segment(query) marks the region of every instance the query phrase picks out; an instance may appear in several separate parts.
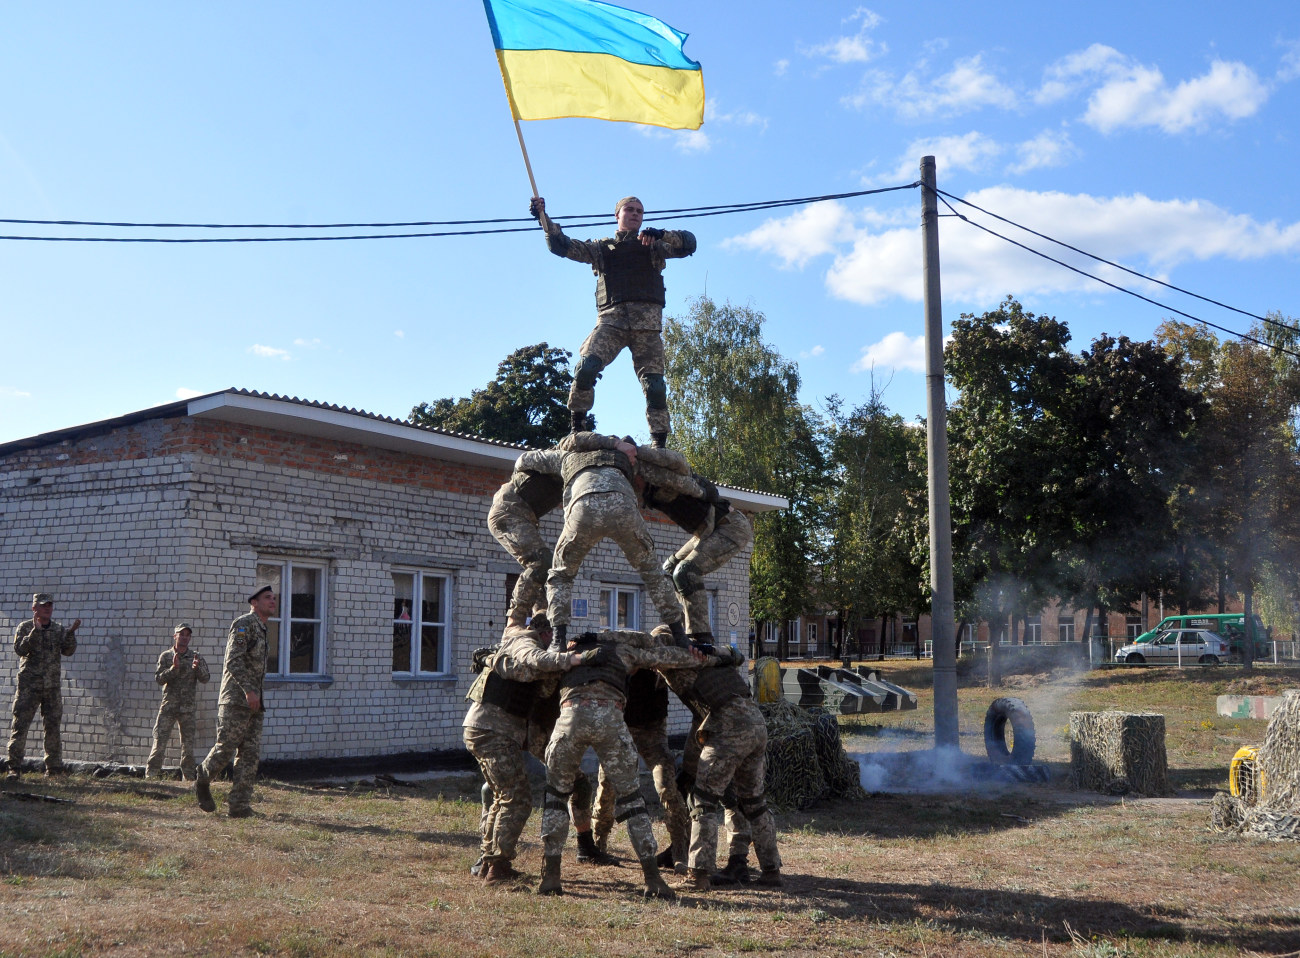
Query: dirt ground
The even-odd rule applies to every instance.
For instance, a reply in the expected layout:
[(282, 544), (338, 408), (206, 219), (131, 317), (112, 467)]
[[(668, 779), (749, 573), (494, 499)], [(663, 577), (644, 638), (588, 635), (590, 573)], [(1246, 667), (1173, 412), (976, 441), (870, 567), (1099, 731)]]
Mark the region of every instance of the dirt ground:
[[(640, 901), (640, 872), (620, 831), (610, 845), (625, 861), (621, 868), (580, 867), (565, 853), (566, 896), (542, 899), (532, 894), (541, 866), (536, 814), (517, 865), (527, 878), (510, 887), (484, 889), (467, 874), (477, 854), (478, 776), (451, 773), (415, 781), (308, 785), (263, 780), (256, 795), (257, 817), (240, 821), (201, 813), (184, 783), (81, 775), (52, 780), (29, 776), (0, 788), (0, 956), (153, 955), (626, 955), (1115, 956), (1300, 955), (1300, 844), (1248, 840), (1209, 831), (1208, 801), (1238, 745), (1262, 742), (1265, 723), (1217, 718), (1212, 701), (1242, 675), (1227, 667), (1215, 670), (1154, 670), (1011, 678), (1003, 690), (966, 687), (959, 692), (963, 752), (982, 755), (982, 713), (996, 695), (1019, 695), (1034, 709), (1039, 754), (1053, 774), (1048, 785), (962, 783), (924, 793), (899, 780), (861, 800), (828, 802), (778, 815), (786, 887), (684, 892), (677, 903)], [(1068, 711), (1082, 707), (1164, 712), (1174, 797), (1146, 799), (1075, 792), (1068, 789)], [(843, 721), (845, 745), (852, 752), (928, 750), (932, 745), (928, 670), (911, 662), (894, 668), (893, 679), (919, 692), (919, 710)], [(1300, 672), (1260, 672), (1249, 680), (1264, 691), (1300, 686)], [(228, 785), (213, 786), (220, 804)]]

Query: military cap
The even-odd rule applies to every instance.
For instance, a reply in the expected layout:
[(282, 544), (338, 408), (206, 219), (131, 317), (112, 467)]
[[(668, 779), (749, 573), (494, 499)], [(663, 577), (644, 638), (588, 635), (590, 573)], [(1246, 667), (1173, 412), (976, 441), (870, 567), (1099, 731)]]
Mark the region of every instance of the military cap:
[(181, 622), (176, 625), (173, 631), (174, 634), (184, 631), (193, 631), (192, 626), (186, 622)]
[(52, 604), (54, 599), (52, 594), (44, 592), (33, 593), (33, 600), (32, 604), (35, 606), (48, 604)]
[(617, 216), (622, 207), (630, 202), (634, 201), (640, 204), (644, 207), (644, 205), (640, 199), (633, 195), (629, 195), (622, 198), (616, 203), (615, 214)]
[(545, 611), (534, 613), (529, 621), (529, 628), (541, 631), (550, 631), (552, 627)]
[(253, 593), (248, 596), (248, 602), (252, 602), (259, 598), (262, 594), (274, 591), (270, 585), (265, 585), (258, 589)]

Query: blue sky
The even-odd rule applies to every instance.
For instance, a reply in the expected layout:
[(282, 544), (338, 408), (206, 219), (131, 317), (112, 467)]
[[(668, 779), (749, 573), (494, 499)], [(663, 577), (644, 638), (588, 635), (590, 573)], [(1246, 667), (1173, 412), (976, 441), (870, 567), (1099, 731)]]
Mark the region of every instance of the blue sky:
[[(678, 132), (584, 119), (523, 124), (539, 187), (554, 215), (601, 213), (632, 191), (652, 210), (838, 193), (913, 182), (921, 155), (936, 154), (939, 187), (1057, 238), (1254, 313), (1297, 315), (1295, 269), (1300, 250), (1300, 4), (1286, 2), (1145, 4), (892, 3), (650, 0), (631, 4), (690, 34), (685, 51), (704, 66), (706, 120), (700, 132)], [(530, 192), (480, 2), (227, 2), (221, 4), (127, 3), (4, 4), (0, 9), (0, 218), (240, 223), (442, 220), (524, 216)], [(481, 388), (510, 349), (544, 340), (575, 352), (594, 319), (590, 271), (547, 253), (540, 233), (328, 243), (197, 245), (0, 242), (0, 443), (234, 385), (404, 416), (415, 403)], [(810, 404), (832, 393), (860, 402), (875, 378), (891, 408), (911, 418), (924, 410), (918, 190), (813, 206), (682, 221), (699, 236), (699, 252), (667, 270), (670, 315), (703, 293), (764, 311), (767, 339), (800, 366)], [(1147, 339), (1168, 312), (1108, 290), (948, 218), (940, 221), (945, 321), (994, 308), (1006, 293), (1069, 323), (1079, 349), (1101, 332)], [(646, 436), (639, 391), (625, 355), (597, 386), (601, 427)], [(1171, 293), (1137, 287), (1181, 309), (1244, 332), (1250, 320)], [(0, 225), (5, 235), (106, 235), (106, 230)]]

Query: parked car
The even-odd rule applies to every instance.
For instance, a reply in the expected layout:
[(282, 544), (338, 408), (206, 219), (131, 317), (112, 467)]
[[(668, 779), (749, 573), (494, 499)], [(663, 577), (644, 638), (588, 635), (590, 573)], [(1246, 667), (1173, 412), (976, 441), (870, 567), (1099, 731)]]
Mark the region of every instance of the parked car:
[(1217, 664), (1229, 656), (1229, 644), (1223, 637), (1213, 631), (1190, 629), (1175, 629), (1160, 633), (1150, 642), (1128, 644), (1115, 653), (1115, 661), (1119, 663), (1139, 664), (1147, 662), (1160, 663), (1176, 662), (1210, 664)]

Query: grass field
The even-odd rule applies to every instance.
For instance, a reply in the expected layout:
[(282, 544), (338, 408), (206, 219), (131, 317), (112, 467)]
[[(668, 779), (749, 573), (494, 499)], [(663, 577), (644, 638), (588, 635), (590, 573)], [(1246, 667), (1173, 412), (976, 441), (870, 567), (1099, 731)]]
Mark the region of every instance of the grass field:
[[(1208, 831), (1208, 797), (1225, 785), (1229, 760), (1240, 745), (1262, 743), (1266, 723), (1216, 718), (1214, 696), (1230, 691), (1269, 692), (1300, 685), (1300, 670), (1260, 669), (1247, 681), (1235, 667), (1213, 669), (1150, 669), (1011, 678), (1002, 690), (966, 687), (959, 691), (963, 751), (983, 755), (983, 711), (998, 694), (1024, 698), (1034, 713), (1040, 759), (1053, 767), (1052, 784), (882, 794), (778, 815), (786, 887), (687, 893), (677, 903), (641, 902), (639, 867), (589, 868), (565, 859), (566, 896), (556, 899), (532, 895), (541, 860), (535, 813), (517, 866), (530, 877), (515, 887), (483, 889), (466, 873), (477, 854), (477, 776), (457, 773), (386, 788), (369, 783), (319, 787), (263, 780), (256, 796), (257, 817), (243, 821), (203, 814), (183, 784), (116, 777), (25, 778), (0, 792), (0, 955), (425, 955), (586, 956), (660, 955), (1077, 956), (1300, 955), (1300, 844), (1250, 841)], [(1070, 710), (1158, 711), (1166, 716), (1168, 758), (1177, 796), (1157, 799), (1111, 798), (1066, 788)], [(845, 745), (852, 752), (931, 748), (932, 711), (928, 664), (883, 663), (893, 680), (920, 693), (918, 711), (844, 721)], [(610, 848), (627, 857), (626, 837), (617, 832)]]

